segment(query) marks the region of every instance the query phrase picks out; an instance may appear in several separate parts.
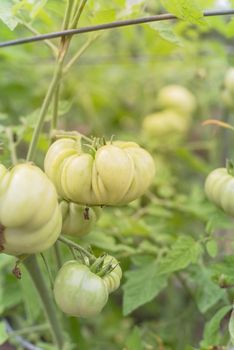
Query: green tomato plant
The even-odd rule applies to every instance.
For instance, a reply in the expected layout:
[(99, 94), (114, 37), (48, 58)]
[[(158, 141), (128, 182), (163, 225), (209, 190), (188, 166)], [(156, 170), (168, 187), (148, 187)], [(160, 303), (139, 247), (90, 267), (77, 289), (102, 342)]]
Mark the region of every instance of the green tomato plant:
[[(194, 2), (179, 2), (128, 1), (98, 2), (86, 0), (69, 0), (58, 3), (52, 0), (44, 7), (46, 1), (11, 1), (13, 14), (9, 23), (8, 6), (0, 14), (11, 27), (18, 21), (27, 30), (39, 35), (33, 25), (42, 22), (40, 29), (46, 32), (45, 23), (55, 30), (61, 21), (63, 30), (110, 21), (169, 11), (182, 20), (164, 27), (160, 23), (144, 25), (144, 30), (126, 28), (124, 32), (110, 32), (108, 39), (103, 33), (101, 41), (96, 40), (102, 34), (79, 35), (75, 41), (72, 35), (63, 36), (56, 44), (49, 39), (43, 42), (51, 50), (54, 60), (42, 53), (52, 64), (53, 74), (40, 109), (27, 117), (19, 116), (21, 109), (30, 109), (40, 98), (51, 69), (41, 65), (37, 56), (38, 69), (32, 70), (28, 57), (35, 52), (31, 45), (19, 50), (19, 64), (15, 66), (14, 53), (4, 51), (0, 61), (1, 71), (5, 71), (4, 60), (12, 62), (7, 71), (13, 81), (15, 70), (21, 70), (37, 82), (35, 92), (29, 79), (10, 93), (7, 81), (0, 79), (2, 108), (17, 116), (19, 124), (11, 126), (7, 119), (0, 114), (1, 125), (0, 130), (3, 165), (0, 165), (0, 260), (0, 294), (2, 301), (0, 308), (0, 343), (5, 336), (17, 344), (17, 334), (23, 335), (43, 349), (74, 350), (126, 349), (207, 350), (230, 346), (233, 336), (232, 317), (233, 256), (224, 254), (230, 251), (216, 232), (222, 232), (234, 226), (225, 214), (233, 215), (231, 168), (211, 171), (211, 163), (220, 163), (212, 137), (200, 125), (211, 105), (220, 112), (219, 90), (229, 58), (221, 43), (209, 38), (210, 29), (206, 29), (202, 11)], [(208, 25), (227, 39), (232, 33), (232, 26), (221, 20), (216, 27), (211, 20)], [(102, 70), (97, 62), (110, 57), (100, 56), (100, 47), (121, 61)], [(225, 90), (231, 98), (233, 71), (224, 80)], [(157, 65), (151, 62), (144, 63), (138, 55), (144, 51), (151, 58), (157, 56)], [(40, 296), (47, 322), (41, 325), (42, 315), (35, 308)], [(129, 55), (129, 67), (119, 55), (120, 47)], [(94, 41), (90, 53), (80, 64), (76, 64)], [(223, 54), (219, 64), (206, 53), (215, 51), (214, 57)], [(3, 328), (5, 324), (17, 330), (5, 335)], [(178, 337), (177, 324), (183, 324), (184, 336)], [(119, 137), (102, 137), (107, 131), (111, 135), (118, 130)], [(73, 119), (60, 118), (61, 114), (67, 114), (68, 110)], [(81, 131), (65, 131), (59, 129), (75, 129), (78, 124)], [(221, 210), (215, 208), (205, 197), (204, 193)], [(203, 191), (203, 181), (210, 172)], [(12, 274), (12, 257), (16, 257)], [(16, 281), (13, 276), (22, 277), (22, 281)]]

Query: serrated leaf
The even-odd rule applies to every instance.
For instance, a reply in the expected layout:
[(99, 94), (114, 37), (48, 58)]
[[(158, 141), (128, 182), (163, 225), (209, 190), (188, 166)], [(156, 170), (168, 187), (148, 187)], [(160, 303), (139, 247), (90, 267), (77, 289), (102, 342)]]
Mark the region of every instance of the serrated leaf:
[(209, 322), (206, 324), (204, 332), (204, 337), (201, 343), (202, 347), (206, 347), (218, 345), (220, 336), (219, 331), (220, 327), (220, 323), (226, 314), (232, 309), (232, 308), (231, 304), (227, 306), (222, 307), (224, 308), (219, 309)]
[(126, 349), (127, 350), (144, 350), (142, 343), (142, 341), (140, 331), (138, 327), (136, 325), (133, 330), (129, 335), (125, 343)]
[(202, 249), (200, 243), (196, 242), (192, 237), (186, 236), (182, 236), (176, 241), (174, 245), (172, 245), (171, 249), (164, 259), (162, 259), (160, 265), (160, 274), (168, 274), (185, 268), (192, 263), (195, 263), (202, 253)]
[(123, 312), (125, 316), (140, 306), (150, 301), (158, 295), (160, 291), (166, 287), (167, 283), (167, 276), (163, 275), (159, 276), (158, 264), (155, 262), (147, 265), (139, 269), (125, 273), (126, 281), (123, 287), (124, 292), (123, 305)]
[(230, 285), (234, 284), (234, 256), (226, 256), (222, 261), (211, 266), (211, 268), (213, 275), (214, 279), (218, 282), (220, 282), (223, 284)]
[(13, 12), (13, 8), (14, 2), (11, 0), (1, 0), (0, 9), (0, 19), (2, 20), (5, 25), (7, 25), (10, 30), (14, 30), (18, 23), (18, 21), (17, 17), (14, 16)]
[(219, 229), (227, 229), (233, 227), (233, 222), (231, 218), (222, 211), (218, 209), (215, 208), (215, 212), (211, 213), (209, 216), (209, 220), (207, 223), (206, 228), (206, 232), (209, 234)]
[(201, 9), (198, 6), (196, 1), (194, 0), (161, 0), (162, 5), (166, 8), (165, 9), (179, 18), (188, 21), (192, 23), (199, 24), (204, 23), (203, 13)]
[(182, 46), (182, 42), (180, 38), (174, 33), (172, 26), (169, 25), (162, 22), (155, 22), (153, 23), (147, 23), (147, 25), (155, 31), (156, 31), (159, 36), (163, 39), (171, 43), (175, 44), (179, 46)]
[(211, 240), (209, 241), (208, 241), (206, 245), (206, 249), (208, 253), (212, 258), (216, 257), (218, 250), (218, 246), (216, 241), (215, 240)]
[(196, 286), (195, 289), (195, 294), (194, 294), (197, 304), (198, 307), (201, 312), (201, 313), (205, 313), (221, 299), (226, 295), (226, 292), (214, 283), (211, 279), (211, 272), (207, 269), (200, 267), (199, 270), (195, 269), (195, 273), (193, 276), (193, 283), (194, 281)]
[(4, 322), (0, 322), (0, 345), (4, 344), (7, 340), (8, 338), (8, 334), (6, 330), (6, 327)]

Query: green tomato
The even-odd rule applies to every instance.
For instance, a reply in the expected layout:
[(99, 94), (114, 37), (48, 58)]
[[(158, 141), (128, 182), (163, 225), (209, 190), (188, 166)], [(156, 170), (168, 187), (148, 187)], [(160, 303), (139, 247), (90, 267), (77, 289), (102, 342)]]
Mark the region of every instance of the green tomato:
[(182, 86), (178, 85), (170, 85), (163, 87), (159, 92), (157, 99), (157, 104), (159, 108), (164, 109), (172, 109), (178, 112), (178, 113), (182, 113), (188, 115), (192, 114), (194, 111), (196, 107), (196, 101), (194, 96), (189, 90)]
[(79, 142), (69, 139), (64, 138), (57, 141), (51, 145), (46, 155), (45, 162), (45, 172), (55, 185), (60, 197), (72, 202), (85, 205), (120, 205), (129, 203), (144, 194), (154, 179), (155, 171), (155, 167), (153, 159), (149, 153), (134, 142), (124, 142), (118, 141), (102, 146), (92, 155), (88, 152), (82, 150)]
[(113, 269), (110, 273), (106, 274), (103, 278), (103, 280), (105, 283), (109, 293), (111, 293), (115, 291), (115, 290), (119, 288), (121, 277), (122, 279), (122, 271), (119, 265), (117, 260), (113, 256), (107, 255), (105, 258), (103, 266), (104, 268), (106, 265), (111, 263), (111, 266)]
[(206, 195), (210, 201), (214, 203), (216, 206), (220, 208), (229, 215), (234, 216), (234, 177), (228, 173), (227, 168), (218, 168), (211, 172), (208, 176), (205, 183), (205, 191)]
[(102, 278), (91, 272), (88, 267), (74, 260), (65, 263), (59, 271), (56, 277), (54, 285), (54, 294), (55, 300), (59, 308), (65, 313), (72, 316), (88, 318), (98, 315), (102, 310), (108, 300), (108, 291)]
[[(81, 237), (89, 233), (99, 218), (101, 213), (101, 208), (97, 207), (91, 207), (87, 208), (72, 202), (67, 202), (63, 200), (60, 204), (60, 207), (62, 212), (63, 220), (62, 233), (68, 235), (77, 237)], [(88, 210), (87, 214), (87, 218), (85, 218), (86, 209)]]
[(161, 143), (162, 139), (166, 142), (165, 138), (169, 137), (173, 137), (180, 138), (185, 135), (189, 127), (190, 121), (185, 115), (180, 115), (176, 112), (172, 110), (165, 110), (160, 112), (154, 113), (149, 115), (144, 118), (142, 127), (145, 134), (149, 137), (158, 139)]
[(8, 170), (2, 165), (0, 165), (0, 221), (1, 225), (0, 236), (0, 244), (2, 252), (13, 255), (30, 254), (41, 252), (52, 246), (57, 239), (61, 231), (62, 221), (62, 217), (57, 198), (57, 194), (54, 186), (43, 172), (37, 167), (29, 163), (17, 165)]
[(234, 68), (229, 68), (231, 69), (228, 69), (225, 75), (224, 81), (224, 85), (227, 90), (228, 90), (232, 97), (234, 94)]

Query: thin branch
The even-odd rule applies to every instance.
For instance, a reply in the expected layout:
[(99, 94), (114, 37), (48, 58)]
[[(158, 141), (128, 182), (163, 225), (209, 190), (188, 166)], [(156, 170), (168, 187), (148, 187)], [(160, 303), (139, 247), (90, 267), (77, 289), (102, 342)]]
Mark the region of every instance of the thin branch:
[(89, 40), (84, 43), (84, 44), (80, 49), (71, 59), (64, 68), (63, 73), (66, 74), (73, 64), (77, 62), (77, 61), (87, 49), (94, 41), (98, 38), (99, 34), (92, 36)]
[(69, 247), (77, 249), (79, 251), (89, 258), (92, 262), (95, 261), (96, 261), (96, 259), (94, 255), (90, 253), (84, 248), (76, 243), (68, 239), (61, 235), (60, 235), (58, 239), (60, 241), (64, 243)]
[(50, 284), (51, 290), (53, 290), (53, 286), (54, 282), (53, 279), (49, 266), (48, 262), (45, 255), (46, 254), (40, 253), (40, 255), (42, 259), (46, 269), (48, 276)]
[[(20, 20), (20, 24), (22, 25), (29, 30), (29, 31), (37, 36), (38, 36), (42, 35), (33, 27), (29, 24), (25, 22), (22, 20)], [(56, 55), (57, 57), (58, 49), (50, 40), (46, 40), (45, 38), (44, 42), (52, 51), (55, 57)]]
[[(103, 30), (116, 28), (146, 23), (152, 22), (169, 20), (178, 19), (176, 16), (169, 13), (165, 14), (157, 15), (152, 16), (134, 19), (118, 21), (97, 25), (92, 26), (88, 26), (77, 29), (71, 29), (62, 31), (54, 32), (49, 33), (27, 38), (23, 38), (9, 41), (1, 42), (0, 44), (0, 48), (12, 46), (34, 42), (61, 37), (69, 35), (74, 35)], [(218, 10), (204, 11), (203, 15), (206, 17), (217, 16), (230, 15), (234, 15), (234, 9), (230, 9), (228, 10)]]
[(78, 9), (75, 15), (71, 24), (71, 28), (76, 28), (77, 26), (81, 15), (87, 2), (87, 0), (82, 0), (80, 4), (79, 5)]
[(69, 25), (69, 23), (72, 11), (74, 1), (72, 0), (68, 0), (66, 11), (64, 18), (64, 21), (62, 26), (63, 30), (64, 30), (68, 29)]
[(6, 133), (9, 143), (9, 148), (11, 156), (11, 158), (13, 165), (16, 165), (18, 161), (16, 151), (16, 146), (13, 135), (12, 129), (9, 127), (7, 128), (6, 129)]
[(53, 247), (54, 248), (54, 252), (57, 268), (58, 271), (62, 266), (63, 262), (62, 261), (62, 257), (58, 241), (56, 241)]

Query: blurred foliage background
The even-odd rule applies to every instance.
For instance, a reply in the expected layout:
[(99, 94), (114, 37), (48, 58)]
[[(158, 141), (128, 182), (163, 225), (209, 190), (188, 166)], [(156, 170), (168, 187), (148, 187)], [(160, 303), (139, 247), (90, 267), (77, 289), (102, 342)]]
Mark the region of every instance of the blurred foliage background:
[[(59, 109), (59, 129), (76, 130), (88, 135), (110, 137), (114, 135), (115, 139), (134, 140), (153, 153), (157, 171), (153, 186), (145, 196), (123, 208), (104, 208), (101, 218), (92, 232), (78, 242), (85, 246), (91, 245), (96, 255), (106, 251), (119, 258), (124, 274), (122, 287), (111, 297), (107, 306), (99, 317), (89, 320), (66, 319), (66, 331), (74, 341), (74, 349), (111, 350), (154, 350), (231, 349), (228, 324), (232, 307), (234, 274), (233, 239), (233, 221), (206, 200), (203, 189), (205, 177), (214, 168), (224, 166), (226, 158), (233, 158), (233, 135), (231, 131), (213, 126), (203, 126), (202, 122), (208, 119), (217, 119), (234, 125), (232, 106), (226, 106), (222, 98), (224, 80), (228, 70), (234, 65), (234, 51), (233, 47), (234, 21), (232, 16), (201, 17), (202, 10), (209, 9), (233, 8), (234, 1), (187, 1), (183, 14), (184, 20), (167, 21), (116, 29), (96, 33), (78, 35), (73, 38), (69, 54), (71, 59), (87, 41), (93, 41), (81, 57), (63, 77)], [(7, 167), (11, 165), (7, 130), (13, 130), (19, 159), (24, 159), (35, 125), (40, 107), (51, 78), (55, 63), (53, 51), (43, 42), (0, 49), (0, 121), (1, 160)], [(27, 339), (40, 349), (53, 350), (48, 327), (43, 318), (43, 309), (39, 307), (38, 297), (25, 270), (21, 281), (17, 281), (11, 272), (15, 259), (1, 254), (0, 259), (0, 337), (2, 344), (7, 339), (19, 349), (23, 348), (22, 339)], [(66, 1), (3, 0), (0, 5), (0, 25), (1, 41), (29, 36), (34, 32), (44, 33), (60, 30)], [(197, 105), (188, 130), (178, 142), (172, 144), (170, 132), (158, 142), (144, 133), (142, 126), (145, 116), (160, 111), (157, 96), (163, 86), (177, 84), (185, 87), (195, 96)], [(143, 1), (117, 0), (109, 2), (89, 0), (81, 19), (80, 26), (109, 22), (120, 19), (141, 17), (170, 11), (176, 15), (182, 1)], [(50, 109), (44, 131), (40, 138), (36, 162), (42, 167), (44, 155), (50, 142), (47, 133), (52, 111)], [(51, 251), (46, 254), (54, 275), (57, 269)], [(62, 246), (64, 262), (72, 256)], [(9, 332), (7, 336), (4, 328), (7, 323)], [(59, 40), (53, 40), (55, 46)]]

